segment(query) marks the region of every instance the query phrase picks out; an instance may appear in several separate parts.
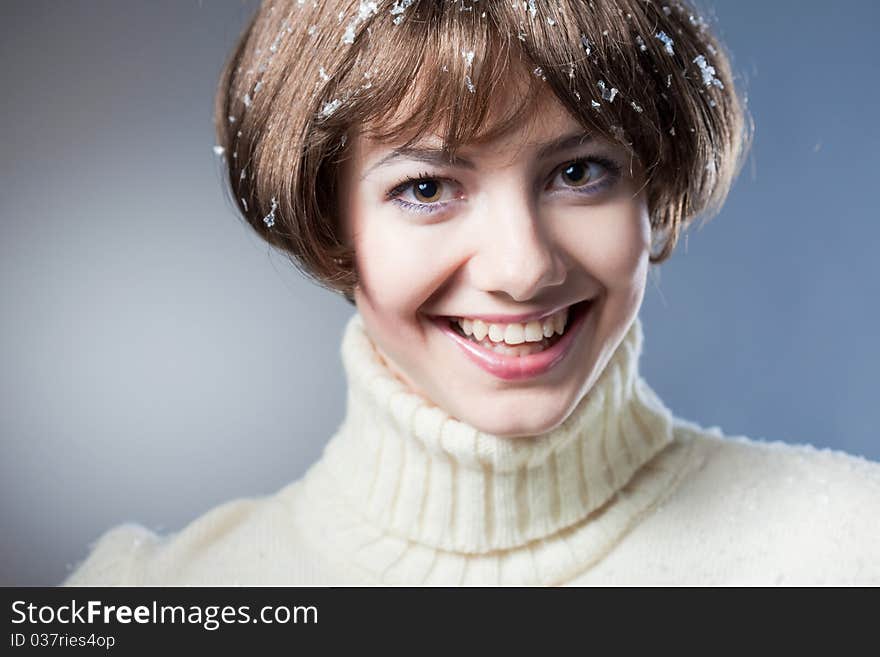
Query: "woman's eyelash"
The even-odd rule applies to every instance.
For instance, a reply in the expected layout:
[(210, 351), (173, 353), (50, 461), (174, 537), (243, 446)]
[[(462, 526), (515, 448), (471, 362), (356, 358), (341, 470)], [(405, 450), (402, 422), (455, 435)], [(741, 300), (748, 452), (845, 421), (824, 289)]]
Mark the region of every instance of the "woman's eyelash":
[[(614, 185), (620, 177), (621, 167), (615, 162), (607, 158), (599, 156), (590, 156), (588, 157), (581, 157), (565, 162), (554, 170), (553, 179), (564, 169), (575, 165), (586, 166), (590, 164), (597, 164), (605, 168), (605, 174), (595, 183), (584, 185), (582, 189), (590, 191), (579, 191), (578, 187), (567, 188), (577, 194), (594, 195)], [(431, 181), (437, 181), (447, 183), (455, 183), (455, 181), (423, 171), (414, 177), (408, 176), (387, 192), (386, 199), (396, 203), (409, 211), (417, 213), (430, 213), (438, 211), (450, 203), (448, 202), (422, 203), (412, 203), (398, 198), (403, 192), (416, 183)]]
[(579, 157), (558, 167), (553, 174), (553, 180), (562, 171), (569, 167), (576, 165), (587, 167), (591, 164), (598, 164), (606, 171), (597, 181), (586, 184), (581, 187), (568, 187), (567, 189), (577, 194), (590, 195), (595, 195), (613, 186), (620, 179), (622, 170), (621, 166), (612, 160), (601, 156), (591, 156), (587, 157)]
[(399, 195), (409, 187), (414, 184), (419, 182), (436, 181), (449, 182), (449, 180), (440, 176), (434, 176), (427, 172), (423, 172), (414, 177), (408, 176), (387, 192), (386, 198), (390, 200)]

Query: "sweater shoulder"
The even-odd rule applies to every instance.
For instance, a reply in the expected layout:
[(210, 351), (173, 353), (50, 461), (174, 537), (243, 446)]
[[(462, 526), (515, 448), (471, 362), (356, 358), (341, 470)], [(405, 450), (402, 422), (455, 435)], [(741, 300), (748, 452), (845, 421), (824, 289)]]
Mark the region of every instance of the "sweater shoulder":
[(660, 515), (676, 515), (680, 527), (712, 549), (717, 557), (727, 555), (733, 572), (738, 572), (738, 582), (765, 581), (764, 574), (774, 573), (773, 581), (812, 583), (880, 583), (880, 526), (873, 520), (880, 515), (880, 463), (836, 450), (724, 434), (718, 427), (704, 428), (690, 422), (676, 420), (676, 437), (693, 443), (697, 455), (695, 468), (665, 506)]
[(677, 439), (693, 442), (700, 454), (703, 467), (714, 468), (716, 474), (723, 475), (727, 479), (742, 481), (753, 480), (760, 477), (762, 481), (774, 481), (798, 487), (809, 484), (837, 491), (843, 495), (864, 493), (876, 495), (880, 492), (880, 463), (835, 449), (821, 448), (805, 443), (795, 443), (723, 433), (718, 426), (704, 428), (695, 423), (675, 418), (674, 429)]
[(232, 585), (241, 584), (236, 575), (236, 565), (261, 560), (260, 546), (271, 541), (270, 529), (283, 525), (275, 495), (254, 497), (242, 497), (221, 503), (190, 522), (180, 530), (159, 538), (141, 564), (139, 585)]
[[(221, 503), (194, 519), (177, 531), (159, 535), (137, 524), (129, 523), (110, 530), (99, 539), (86, 561), (66, 580), (65, 585), (122, 585), (141, 586), (234, 585), (253, 582), (248, 572), (257, 571), (270, 558), (269, 547), (292, 537), (284, 534), (289, 519), (288, 508), (282, 501), (282, 491), (271, 495), (239, 498)], [(292, 539), (287, 546), (295, 548)]]
[(120, 586), (133, 585), (135, 576), (136, 564), (144, 552), (149, 551), (159, 538), (154, 532), (136, 523), (124, 523), (105, 531), (92, 545), (86, 557), (63, 582), (61, 586)]

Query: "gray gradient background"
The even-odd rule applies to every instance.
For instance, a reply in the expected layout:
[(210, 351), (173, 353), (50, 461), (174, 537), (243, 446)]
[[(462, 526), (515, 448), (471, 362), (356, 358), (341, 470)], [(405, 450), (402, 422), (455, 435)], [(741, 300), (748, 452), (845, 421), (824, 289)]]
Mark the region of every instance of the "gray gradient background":
[[(58, 584), (103, 530), (129, 519), (161, 532), (176, 530), (214, 505), (235, 497), (271, 493), (301, 475), (339, 423), (344, 411), (344, 381), (337, 347), (351, 309), (344, 301), (304, 281), (241, 224), (226, 201), (212, 148), (212, 98), (219, 70), (255, 2), (3, 2), (0, 24), (0, 144), (0, 451), (0, 585)], [(876, 35), (880, 14), (877, 2), (713, 1), (714, 13), (748, 95), (757, 130), (752, 154), (721, 215), (690, 235), (651, 279), (642, 312), (646, 333), (642, 373), (677, 415), (750, 437), (812, 443), (880, 460), (876, 371), (880, 362), (877, 257), (880, 233), (875, 197), (880, 169)]]

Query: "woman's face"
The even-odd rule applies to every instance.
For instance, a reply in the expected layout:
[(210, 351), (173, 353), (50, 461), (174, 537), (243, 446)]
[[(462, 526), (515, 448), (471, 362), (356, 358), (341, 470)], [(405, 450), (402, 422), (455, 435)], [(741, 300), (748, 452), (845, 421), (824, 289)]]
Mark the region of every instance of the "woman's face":
[(379, 143), (358, 135), (351, 140), (352, 152), (341, 177), (344, 234), (354, 247), (359, 280), (354, 297), (368, 333), (386, 364), (403, 382), (454, 417), (488, 433), (511, 437), (540, 434), (559, 426), (591, 389), (637, 314), (644, 294), (650, 244), (650, 227), (639, 166), (622, 147), (588, 135), (555, 99), (547, 100), (527, 120), (494, 141), (463, 147), (456, 162), (444, 162), (436, 135), (426, 135), (412, 152), (394, 151), (397, 144)]

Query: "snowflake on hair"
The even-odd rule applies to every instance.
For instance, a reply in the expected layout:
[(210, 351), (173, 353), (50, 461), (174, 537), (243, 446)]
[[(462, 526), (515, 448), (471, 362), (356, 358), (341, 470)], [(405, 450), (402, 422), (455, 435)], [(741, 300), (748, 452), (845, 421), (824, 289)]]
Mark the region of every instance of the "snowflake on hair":
[(612, 103), (619, 90), (613, 87), (608, 88), (603, 80), (598, 80), (597, 86), (601, 93), (602, 99)]
[(585, 52), (588, 57), (591, 53), (591, 48), (589, 40), (584, 34), (581, 34), (580, 39), (581, 45), (585, 51)]
[(709, 65), (706, 59), (703, 55), (698, 55), (693, 61), (699, 68), (702, 76), (702, 80), (705, 86), (715, 86), (719, 88), (724, 88), (723, 82), (715, 76), (716, 69), (713, 66)]
[(275, 213), (277, 209), (277, 202), (274, 196), (271, 199), (271, 205), (270, 212), (264, 217), (263, 221), (265, 225), (269, 228), (273, 227), (275, 223)]
[(399, 25), (404, 19), (404, 12), (413, 4), (414, 0), (396, 0), (389, 13), (395, 17), (392, 21), (394, 25)]
[(358, 25), (374, 14), (378, 12), (377, 2), (374, 0), (361, 0), (358, 9), (357, 15), (350, 21), (342, 38), (343, 43), (348, 44), (354, 44), (355, 32)]
[(663, 43), (665, 47), (665, 51), (670, 55), (674, 55), (673, 46), (674, 42), (665, 32), (661, 31), (654, 36)]
[(321, 118), (328, 118), (342, 105), (342, 101), (338, 99), (335, 99), (331, 101), (324, 104), (320, 113)]

